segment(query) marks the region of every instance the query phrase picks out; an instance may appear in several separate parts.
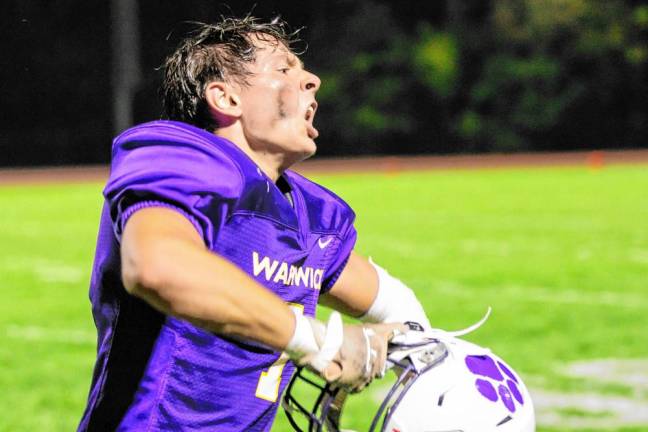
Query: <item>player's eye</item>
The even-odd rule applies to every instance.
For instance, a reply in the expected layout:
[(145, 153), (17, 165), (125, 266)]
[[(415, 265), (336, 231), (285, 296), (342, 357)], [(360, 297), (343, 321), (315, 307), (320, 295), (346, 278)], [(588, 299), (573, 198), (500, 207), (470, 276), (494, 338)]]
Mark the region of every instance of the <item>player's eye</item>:
[(286, 74), (289, 72), (290, 68), (289, 68), (285, 67), (287, 68), (280, 68), (279, 70), (281, 73)]

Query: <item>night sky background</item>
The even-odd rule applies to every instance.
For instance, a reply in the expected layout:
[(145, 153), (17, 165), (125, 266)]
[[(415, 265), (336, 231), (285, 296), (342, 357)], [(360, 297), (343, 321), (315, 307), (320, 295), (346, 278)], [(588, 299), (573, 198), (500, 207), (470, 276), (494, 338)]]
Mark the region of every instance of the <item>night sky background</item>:
[[(316, 125), (320, 131), (318, 157), (365, 154), (409, 154), (505, 152), (648, 147), (648, 8), (639, 1), (536, 0), (354, 1), (270, 1), (225, 3), (205, 0), (173, 1), (140, 0), (137, 6), (141, 75), (134, 93), (132, 122), (139, 123), (160, 118), (161, 108), (157, 92), (161, 76), (160, 65), (188, 28), (187, 21), (213, 22), (222, 14), (243, 15), (253, 10), (253, 15), (269, 18), (279, 14), (295, 28), (303, 27), (302, 38), (310, 45), (303, 57), (307, 67), (323, 79)], [(117, 130), (112, 112), (113, 92), (111, 30), (120, 23), (111, 22), (111, 2), (4, 0), (1, 19), (0, 96), (3, 105), (0, 123), (0, 166), (93, 164), (109, 162), (111, 141)]]

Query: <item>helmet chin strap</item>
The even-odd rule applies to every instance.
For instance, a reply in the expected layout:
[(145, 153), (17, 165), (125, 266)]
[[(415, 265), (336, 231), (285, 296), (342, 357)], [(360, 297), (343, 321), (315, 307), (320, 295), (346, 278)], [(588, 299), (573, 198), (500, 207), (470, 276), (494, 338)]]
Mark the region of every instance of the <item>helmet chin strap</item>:
[[(433, 328), (428, 330), (422, 331), (415, 327), (404, 334), (399, 335), (393, 338), (389, 345), (389, 352), (386, 364), (386, 369), (401, 368), (403, 360), (408, 359), (417, 371), (423, 370), (435, 359), (437, 355), (441, 355), (440, 351), (433, 349), (435, 345), (452, 344), (452, 341), (458, 337), (471, 333), (481, 327), (487, 321), (493, 309), (489, 306), (485, 314), (479, 321), (468, 327), (460, 330), (453, 331), (449, 331)], [(484, 355), (491, 351), (486, 348), (482, 348)]]
[(489, 318), (492, 311), (492, 309), (489, 305), (484, 316), (477, 322), (467, 328), (455, 331), (446, 331), (439, 329), (432, 329), (431, 333), (437, 333), (445, 335), (452, 337), (460, 337), (470, 333), (476, 330), (482, 326)]

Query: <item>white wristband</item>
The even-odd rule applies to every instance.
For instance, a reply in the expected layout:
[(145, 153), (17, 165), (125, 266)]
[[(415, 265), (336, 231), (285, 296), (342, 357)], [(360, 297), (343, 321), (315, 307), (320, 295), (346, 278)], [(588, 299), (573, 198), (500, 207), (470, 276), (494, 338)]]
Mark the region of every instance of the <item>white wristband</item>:
[(295, 329), (292, 337), (285, 349), (291, 358), (299, 358), (311, 354), (315, 354), (320, 350), (316, 340), (312, 326), (309, 319), (300, 312), (291, 309), (295, 316)]
[(422, 306), (411, 289), (406, 286), (402, 281), (392, 276), (384, 269), (376, 264), (369, 257), (369, 262), (375, 269), (378, 275), (379, 284), (376, 298), (366, 313), (360, 317), (361, 321), (379, 323), (405, 322), (409, 321), (418, 323), (426, 330), (432, 329), (430, 323)]
[(320, 350), (310, 362), (311, 366), (317, 371), (322, 372), (326, 369), (340, 349), (343, 343), (344, 335), (343, 322), (341, 316), (338, 312), (334, 311), (331, 314), (327, 323), (324, 341)]
[[(312, 357), (308, 360), (308, 365), (317, 371), (322, 372), (326, 369), (340, 349), (342, 345), (344, 335), (343, 330), (343, 324), (341, 316), (338, 312), (332, 312), (325, 329), (323, 324), (315, 319), (309, 318), (294, 310), (295, 318), (295, 330), (291, 339), (285, 349), (291, 359), (299, 361), (303, 357), (308, 356)], [(320, 347), (315, 336), (316, 331), (318, 332), (322, 341), (322, 346)]]

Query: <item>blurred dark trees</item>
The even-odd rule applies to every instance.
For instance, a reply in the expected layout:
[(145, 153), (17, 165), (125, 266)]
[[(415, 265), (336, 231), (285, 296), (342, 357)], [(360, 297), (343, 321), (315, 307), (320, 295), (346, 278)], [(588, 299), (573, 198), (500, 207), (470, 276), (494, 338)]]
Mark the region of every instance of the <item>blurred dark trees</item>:
[[(309, 2), (284, 0), (258, 2), (253, 14), (265, 17), (280, 14), (295, 27), (305, 26), (303, 36), (309, 46), (303, 61), (323, 79), (316, 125), (321, 133), (318, 143), (321, 156), (375, 153), (439, 153), (648, 147), (648, 6), (637, 0), (472, 0), (414, 1), (344, 0)], [(3, 3), (0, 95), (3, 106), (0, 128), (0, 165), (89, 163), (108, 162), (113, 125), (111, 114), (110, 2), (56, 1), (52, 2), (9, 0)], [(211, 21), (223, 13), (244, 14), (252, 9), (253, 1), (238, 1), (228, 7), (208, 0), (164, 1), (140, 0), (139, 11), (142, 76), (134, 102), (134, 116), (137, 123), (161, 117), (157, 91), (161, 73), (157, 68), (188, 27), (183, 21)]]

